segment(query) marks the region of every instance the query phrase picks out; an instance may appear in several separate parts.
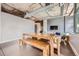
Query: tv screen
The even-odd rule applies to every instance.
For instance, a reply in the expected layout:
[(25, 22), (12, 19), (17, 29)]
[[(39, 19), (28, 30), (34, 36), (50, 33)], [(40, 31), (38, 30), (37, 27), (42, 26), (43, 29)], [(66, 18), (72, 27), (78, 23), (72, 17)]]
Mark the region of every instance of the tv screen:
[(58, 30), (58, 26), (50, 26), (50, 30)]

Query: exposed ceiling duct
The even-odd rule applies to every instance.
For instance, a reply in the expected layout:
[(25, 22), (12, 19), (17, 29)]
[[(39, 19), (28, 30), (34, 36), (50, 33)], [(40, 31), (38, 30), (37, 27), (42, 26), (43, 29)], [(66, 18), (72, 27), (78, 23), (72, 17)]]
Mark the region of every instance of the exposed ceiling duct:
[(25, 15), (24, 18), (33, 16), (33, 15), (43, 11), (47, 11), (46, 10), (53, 7), (57, 5), (58, 4), (54, 5), (53, 4), (46, 6), (42, 8), (32, 11), (32, 12)]

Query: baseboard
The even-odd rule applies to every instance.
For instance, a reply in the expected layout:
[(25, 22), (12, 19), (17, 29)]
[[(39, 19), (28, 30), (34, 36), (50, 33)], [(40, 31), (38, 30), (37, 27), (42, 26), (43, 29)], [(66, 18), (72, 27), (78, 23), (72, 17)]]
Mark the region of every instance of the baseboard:
[(19, 40), (17, 39), (10, 39), (12, 40), (0, 41), (0, 44), (7, 43), (5, 42), (10, 42), (15, 40)]

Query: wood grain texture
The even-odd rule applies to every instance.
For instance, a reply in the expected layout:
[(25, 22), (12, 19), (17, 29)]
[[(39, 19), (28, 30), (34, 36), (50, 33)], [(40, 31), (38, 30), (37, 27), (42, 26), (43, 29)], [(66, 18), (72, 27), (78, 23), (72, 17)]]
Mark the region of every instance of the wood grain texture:
[[(27, 39), (25, 38), (24, 37), (24, 36), (29, 35), (33, 37), (36, 37), (38, 41), (39, 40), (44, 39), (44, 40), (48, 40), (50, 45), (50, 50), (51, 50), (50, 54), (51, 56), (54, 55), (54, 48), (57, 48), (58, 55), (60, 55), (60, 39), (56, 36), (54, 35), (52, 36), (48, 34), (37, 34), (33, 33), (29, 34), (24, 33), (23, 36), (24, 34), (23, 38), (23, 39)], [(58, 47), (54, 47), (53, 43), (54, 44), (58, 45), (56, 46)], [(56, 43), (53, 42), (56, 41)]]
[(42, 50), (43, 50), (43, 56), (48, 56), (49, 54), (49, 44), (48, 43), (37, 40), (29, 39), (25, 39), (27, 40), (23, 39), (19, 41), (24, 45), (24, 44), (33, 46), (34, 47), (38, 48)]

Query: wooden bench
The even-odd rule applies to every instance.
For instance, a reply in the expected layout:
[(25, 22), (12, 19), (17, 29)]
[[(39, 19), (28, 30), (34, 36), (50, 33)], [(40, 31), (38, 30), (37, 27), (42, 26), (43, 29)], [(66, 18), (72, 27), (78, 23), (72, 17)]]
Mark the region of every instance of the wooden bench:
[[(50, 49), (49, 53), (51, 56), (54, 56), (54, 48), (56, 48), (57, 49), (57, 55), (60, 55), (60, 38), (57, 37), (58, 36), (52, 35), (52, 34), (49, 35), (49, 34), (41, 34), (39, 35), (39, 34), (27, 34), (25, 33), (23, 34), (23, 38), (22, 39), (26, 39), (27, 38), (27, 36), (30, 36), (30, 37), (28, 37), (28, 38), (32, 38), (33, 40), (32, 42), (33, 43), (33, 42), (36, 39), (37, 41), (40, 41), (41, 40), (43, 42), (43, 39), (44, 39), (44, 41), (48, 41), (49, 45), (50, 46), (49, 49)], [(26, 43), (20, 43), (20, 45), (26, 45)], [(19, 40), (19, 41), (23, 41), (23, 40)], [(42, 44), (41, 46), (45, 44)], [(55, 43), (55, 41), (57, 42)], [(29, 41), (27, 40), (27, 41)], [(31, 43), (30, 44), (31, 45)], [(51, 36), (52, 36), (52, 37)], [(27, 42), (28, 43), (28, 42)], [(45, 43), (45, 42), (44, 42)], [(36, 43), (35, 43), (36, 44)], [(39, 45), (39, 44), (38, 44)], [(42, 49), (41, 50), (42, 50)]]
[(28, 39), (20, 39), (19, 42), (21, 45), (26, 45), (24, 44), (28, 45), (26, 44), (33, 46), (42, 50), (43, 50), (43, 56), (48, 56), (49, 54), (49, 44), (48, 43), (37, 40), (31, 39), (32, 38)]

